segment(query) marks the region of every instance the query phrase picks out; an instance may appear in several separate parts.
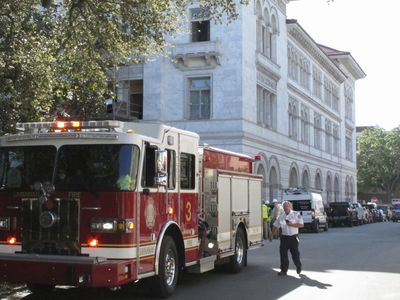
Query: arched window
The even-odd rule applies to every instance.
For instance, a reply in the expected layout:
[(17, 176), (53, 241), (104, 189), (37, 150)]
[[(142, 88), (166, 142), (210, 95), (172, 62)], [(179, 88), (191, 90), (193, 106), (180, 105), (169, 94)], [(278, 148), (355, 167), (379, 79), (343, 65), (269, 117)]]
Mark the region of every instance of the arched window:
[(350, 191), (349, 200), (351, 202), (353, 202), (355, 196), (355, 192), (354, 187), (353, 178), (351, 178), (350, 180), (350, 184), (349, 193)]
[(318, 172), (315, 177), (315, 188), (319, 190), (322, 190), (321, 177), (321, 176)]
[(257, 51), (262, 52), (263, 46), (262, 30), (263, 24), (262, 9), (261, 2), (259, 1), (257, 1), (256, 8), (257, 21), (256, 22), (256, 45)]
[(270, 57), (272, 61), (276, 62), (277, 60), (277, 45), (278, 27), (277, 20), (275, 15), (272, 15), (271, 20), (271, 32), (272, 30), (270, 37)]
[(350, 185), (349, 178), (347, 175), (345, 183), (345, 200), (348, 201), (350, 200)]
[(326, 188), (327, 198), (328, 202), (332, 202), (333, 199), (332, 194), (333, 194), (332, 191), (332, 185), (331, 178), (330, 174), (327, 175), (326, 184)]
[(296, 104), (291, 108), (293, 108), (292, 119), (293, 128), (293, 132), (292, 137), (296, 139), (298, 134), (297, 120), (298, 118), (298, 110)]
[(290, 170), (289, 186), (290, 187), (297, 187), (298, 185), (298, 176), (296, 168), (292, 167), (291, 172)]
[(289, 104), (289, 137), (294, 138), (292, 139), (297, 139), (298, 129), (297, 124), (298, 116), (298, 112), (296, 103), (294, 101), (290, 101)]
[(309, 183), (309, 175), (307, 170), (304, 170), (302, 177), (302, 186), (306, 189), (308, 190), (310, 186)]
[(332, 153), (332, 125), (331, 121), (327, 120), (325, 120), (325, 151), (330, 154)]
[(337, 176), (335, 176), (334, 185), (334, 201), (336, 202), (340, 201), (339, 196), (339, 177)]
[(306, 108), (304, 107), (303, 106), (301, 113), (301, 141), (305, 144), (309, 144), (309, 126), (308, 113)]
[(269, 177), (269, 194), (270, 200), (271, 202), (274, 198), (278, 198), (278, 194), (279, 188), (277, 172), (274, 166), (272, 166), (270, 170)]
[(259, 85), (257, 85), (257, 120), (258, 124), (271, 129), (276, 130), (277, 118), (277, 106), (276, 95), (270, 92)]
[(267, 8), (265, 8), (264, 11), (264, 17), (262, 27), (262, 36), (263, 44), (262, 51), (261, 51), (265, 56), (270, 57), (271, 41), (271, 35), (270, 18), (270, 14)]
[(292, 137), (293, 129), (293, 124), (292, 113), (293, 115), (292, 109), (293, 111), (292, 105), (293, 104), (289, 103), (288, 112), (288, 119), (289, 125), (288, 123), (289, 131), (289, 137)]

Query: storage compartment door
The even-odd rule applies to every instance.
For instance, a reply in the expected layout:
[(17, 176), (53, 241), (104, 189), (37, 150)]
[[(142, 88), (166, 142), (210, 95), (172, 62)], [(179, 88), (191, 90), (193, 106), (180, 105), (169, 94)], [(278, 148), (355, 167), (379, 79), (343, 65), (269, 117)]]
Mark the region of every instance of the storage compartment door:
[(262, 183), (261, 179), (249, 179), (249, 197), (250, 217), (248, 233), (248, 237), (250, 244), (250, 246), (255, 243), (260, 243), (262, 240), (262, 220), (261, 201), (262, 189), (261, 187)]
[(223, 250), (227, 250), (232, 248), (231, 220), (231, 214), (232, 210), (231, 203), (231, 176), (219, 175), (218, 178), (218, 241), (219, 249)]

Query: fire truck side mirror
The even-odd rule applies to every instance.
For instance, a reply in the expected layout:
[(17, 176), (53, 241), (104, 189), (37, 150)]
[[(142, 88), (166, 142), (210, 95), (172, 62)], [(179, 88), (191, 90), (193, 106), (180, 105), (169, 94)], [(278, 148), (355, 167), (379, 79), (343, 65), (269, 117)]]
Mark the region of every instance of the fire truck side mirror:
[(157, 171), (156, 178), (156, 184), (160, 186), (165, 186), (167, 183), (167, 161), (168, 159), (166, 150), (156, 150), (156, 173)]

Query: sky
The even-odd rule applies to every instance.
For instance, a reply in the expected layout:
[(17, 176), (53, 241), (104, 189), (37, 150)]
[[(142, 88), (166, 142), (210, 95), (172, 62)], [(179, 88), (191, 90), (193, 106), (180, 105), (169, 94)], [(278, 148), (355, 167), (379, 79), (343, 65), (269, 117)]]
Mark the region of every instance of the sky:
[(365, 78), (357, 81), (355, 90), (356, 120), (356, 126), (377, 126), (390, 130), (400, 125), (400, 103), (399, 99), (400, 75), (400, 40), (398, 18), (400, 7), (400, 0), (336, 0), (328, 4), (326, 0), (297, 0), (289, 3), (287, 7), (287, 18), (296, 19), (303, 28), (316, 42), (338, 50), (350, 52), (366, 74)]

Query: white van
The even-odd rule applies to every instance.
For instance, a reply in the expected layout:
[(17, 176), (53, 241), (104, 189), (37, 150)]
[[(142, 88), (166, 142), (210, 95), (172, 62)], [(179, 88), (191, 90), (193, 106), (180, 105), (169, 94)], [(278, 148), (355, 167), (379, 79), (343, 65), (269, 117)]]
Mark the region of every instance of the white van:
[(328, 222), (326, 214), (324, 209), (322, 197), (320, 193), (306, 191), (304, 188), (292, 188), (284, 191), (282, 195), (282, 201), (290, 201), (292, 204), (293, 210), (301, 213), (304, 223), (304, 227), (318, 233), (320, 228), (323, 228), (326, 232), (328, 229)]

